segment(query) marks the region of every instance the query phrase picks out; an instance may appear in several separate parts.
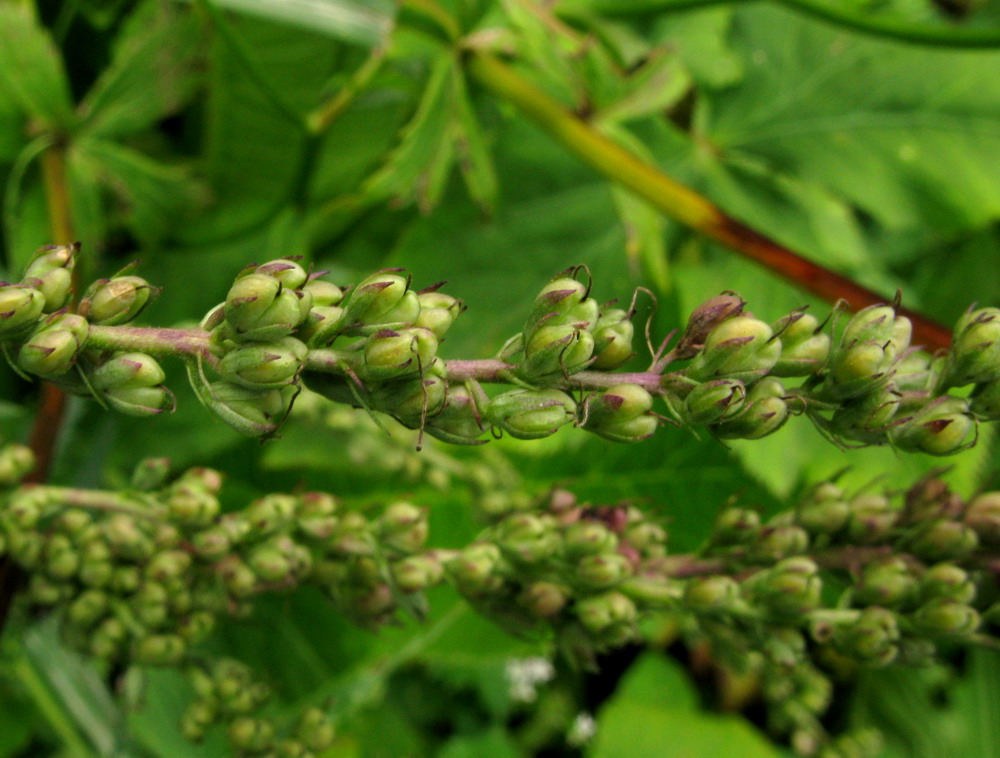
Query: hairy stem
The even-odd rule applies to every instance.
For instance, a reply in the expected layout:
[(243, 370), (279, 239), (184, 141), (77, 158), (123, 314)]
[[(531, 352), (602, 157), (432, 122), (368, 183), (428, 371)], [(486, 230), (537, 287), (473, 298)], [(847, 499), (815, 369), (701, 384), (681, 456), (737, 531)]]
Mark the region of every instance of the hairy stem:
[(213, 357), (216, 351), (210, 340), (209, 333), (200, 329), (180, 329), (141, 327), (92, 325), (89, 332), (88, 347), (100, 349), (144, 352), (156, 356), (194, 356)]

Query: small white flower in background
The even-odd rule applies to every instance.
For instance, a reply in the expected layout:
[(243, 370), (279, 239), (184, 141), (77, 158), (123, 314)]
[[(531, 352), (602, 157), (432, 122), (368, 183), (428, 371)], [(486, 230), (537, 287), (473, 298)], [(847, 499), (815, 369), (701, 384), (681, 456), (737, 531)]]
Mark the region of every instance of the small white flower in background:
[(594, 736), (596, 732), (596, 722), (592, 714), (585, 712), (578, 713), (566, 734), (567, 743), (573, 746), (579, 747), (584, 745), (590, 741)]
[(505, 675), (509, 685), (508, 693), (512, 700), (520, 702), (532, 702), (537, 698), (537, 686), (549, 681), (555, 676), (555, 671), (551, 662), (547, 659), (539, 657), (510, 659), (506, 662)]

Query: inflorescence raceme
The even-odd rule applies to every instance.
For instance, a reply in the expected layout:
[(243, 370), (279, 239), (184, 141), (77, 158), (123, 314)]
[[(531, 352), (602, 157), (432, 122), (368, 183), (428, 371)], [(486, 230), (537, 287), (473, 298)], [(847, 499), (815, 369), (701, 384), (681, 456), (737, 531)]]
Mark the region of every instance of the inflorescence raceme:
[[(698, 306), (672, 350), (664, 343), (645, 372), (615, 372), (635, 355), (633, 311), (592, 299), (582, 266), (555, 277), (538, 294), (522, 329), (490, 360), (446, 360), (438, 356), (439, 342), (465, 306), (435, 286), (417, 291), (397, 269), (379, 272), (345, 289), (287, 259), (247, 267), (236, 279), (223, 303), (209, 311), (197, 329), (162, 329), (128, 325), (158, 292), (140, 277), (125, 273), (92, 283), (75, 309), (69, 309), (75, 246), (40, 248), (18, 283), (0, 284), (0, 346), (18, 373), (42, 377), (124, 413), (147, 416), (174, 409), (157, 357), (176, 356), (186, 361), (190, 382), (202, 403), (231, 426), (250, 436), (272, 436), (303, 386), (339, 402), (389, 414), (407, 426), (455, 444), (478, 444), (493, 434), (535, 440), (570, 424), (623, 443), (645, 439), (664, 421), (704, 428), (719, 439), (757, 439), (778, 430), (791, 415), (806, 415), (825, 436), (841, 446), (890, 444), (897, 448), (946, 456), (976, 444), (978, 423), (1000, 419), (1000, 308), (969, 309), (956, 324), (952, 349), (931, 357), (910, 344), (911, 324), (892, 304), (868, 307), (847, 318), (822, 321), (799, 309), (769, 324), (751, 315), (737, 295), (726, 293)], [(505, 384), (512, 388), (490, 397), (483, 384)], [(967, 398), (949, 392), (972, 385)]]
[(152, 459), (137, 466), (130, 488), (115, 492), (17, 483), (34, 463), (27, 447), (11, 443), (0, 448), (0, 551), (30, 573), (25, 599), (34, 606), (57, 610), (66, 643), (87, 654), (116, 664), (182, 667), (196, 692), (180, 726), (195, 741), (215, 726), (225, 728), (238, 755), (314, 755), (330, 743), (333, 726), (321, 710), (309, 709), (296, 723), (278, 724), (265, 713), (269, 690), (242, 663), (212, 658), (202, 643), (222, 620), (249, 616), (261, 596), (311, 585), (353, 621), (369, 629), (391, 622), (401, 610), (421, 618), (427, 611), (423, 591), (447, 581), (478, 611), (515, 633), (550, 638), (569, 660), (587, 666), (602, 651), (640, 638), (640, 621), (660, 619), (694, 646), (706, 642), (721, 665), (760, 676), (771, 729), (803, 755), (836, 758), (869, 755), (870, 733), (830, 737), (821, 720), (831, 701), (830, 671), (930, 662), (954, 644), (994, 644), (1000, 601), (996, 580), (1000, 565), (1000, 492), (988, 492), (964, 502), (937, 479), (923, 479), (904, 493), (847, 492), (831, 481), (814, 487), (792, 508), (764, 521), (756, 510), (731, 504), (721, 509), (704, 546), (694, 553), (670, 554), (666, 531), (653, 515), (628, 504), (591, 506), (564, 489), (483, 512), (490, 523), (472, 543), (461, 549), (429, 548), (427, 510), (406, 501), (394, 502), (367, 516), (327, 493), (270, 494), (230, 513), (220, 509), (221, 475), (210, 469), (192, 468), (171, 481), (166, 460)]

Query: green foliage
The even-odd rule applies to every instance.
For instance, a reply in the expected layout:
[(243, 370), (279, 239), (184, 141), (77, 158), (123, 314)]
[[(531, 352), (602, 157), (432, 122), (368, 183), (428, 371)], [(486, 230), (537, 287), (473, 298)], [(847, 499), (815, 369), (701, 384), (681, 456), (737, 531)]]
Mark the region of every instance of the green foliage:
[[(103, 329), (153, 325), (191, 329), (221, 302), (243, 266), (290, 256), (335, 283), (360, 282), (379, 268), (406, 267), (419, 286), (448, 279), (446, 291), (470, 306), (439, 345), (441, 357), (486, 360), (513, 334), (529, 343), (540, 325), (525, 324), (541, 287), (559, 271), (584, 263), (592, 273), (601, 314), (631, 307), (626, 294), (645, 286), (635, 304), (632, 374), (649, 366), (643, 326), (661, 338), (722, 289), (740, 291), (765, 326), (808, 303), (819, 320), (828, 308), (588, 169), (565, 149), (572, 135), (543, 133), (544, 117), (520, 114), (467, 64), (482, 51), (506, 55), (519, 76), (584, 119), (583, 123), (759, 231), (887, 296), (902, 287), (906, 303), (952, 326), (970, 304), (1000, 306), (997, 153), (997, 10), (989, 3), (841, 3), (829, 0), (712, 4), (674, 0), (290, 2), (120, 0), (55, 3), (0, 0), (0, 156), (2, 280), (17, 282), (40, 244), (81, 241), (75, 299), (95, 280), (135, 279), (127, 264), (141, 257), (141, 274), (165, 291), (141, 313), (132, 293), (90, 293)], [(22, 325), (8, 319), (12, 360), (124, 411), (158, 411), (173, 405), (161, 382), (177, 392), (177, 412), (142, 419), (109, 413), (91, 401), (71, 397), (48, 482), (80, 492), (135, 491), (129, 477), (139, 459), (169, 457), (173, 473), (201, 465), (224, 472), (220, 509), (234, 515), (266, 493), (329, 490), (370, 521), (389, 503), (405, 500), (425, 508), (433, 547), (453, 552), (494, 534), (512, 555), (532, 530), (496, 522), (568, 487), (582, 504), (628, 503), (669, 531), (668, 554), (710, 555), (717, 514), (734, 494), (763, 522), (817, 482), (834, 477), (849, 499), (904, 490), (941, 460), (886, 448), (841, 449), (800, 418), (763, 440), (726, 442), (669, 426), (630, 446), (578, 432), (457, 450), (427, 439), (417, 453), (417, 431), (306, 395), (295, 402), (278, 438), (260, 446), (201, 413), (177, 362), (105, 361), (95, 387), (77, 378), (82, 325), (39, 304)], [(476, 602), (499, 626), (469, 610), (450, 588), (433, 588), (424, 601), (393, 595), (406, 612), (376, 635), (351, 625), (352, 600), (302, 586), (255, 596), (252, 617), (219, 608), (219, 627), (196, 648), (199, 660), (240, 660), (272, 693), (263, 716), (289, 729), (307, 706), (321, 706), (337, 723), (338, 735), (322, 756), (615, 755), (784, 755), (813, 748), (785, 724), (720, 712), (781, 697), (727, 658), (721, 629), (705, 669), (705, 638), (669, 614), (652, 614), (638, 626), (644, 651), (615, 687), (610, 656), (601, 682), (568, 667), (549, 625), (518, 626), (519, 617)], [(0, 755), (221, 756), (232, 754), (221, 727), (197, 746), (183, 739), (179, 724), (196, 694), (188, 676), (149, 665), (107, 666), (76, 654), (21, 592), (6, 619), (0, 653)], [(938, 642), (948, 668), (863, 670), (833, 654), (819, 663), (821, 674), (838, 680), (837, 702), (820, 731), (882, 729), (885, 757), (998, 754), (1000, 741), (985, 714), (995, 711), (996, 654), (961, 652), (947, 633)], [(495, 405), (489, 419), (518, 437), (549, 430), (570, 405), (524, 393), (557, 393), (567, 361), (560, 339), (597, 350), (598, 332), (577, 319), (537, 338), (515, 381), (532, 384)], [(221, 398), (248, 425), (270, 431), (286, 407), (262, 408), (261, 395), (289, 378), (248, 358), (257, 337), (282, 340), (293, 364), (300, 351), (283, 315), (262, 326), (255, 313), (231, 344), (223, 372), (242, 381)], [(0, 369), (0, 431), (6, 440), (28, 441), (34, 417), (47, 419), (36, 389), (4, 364)], [(964, 497), (991, 486), (998, 461), (993, 436), (984, 423), (975, 450), (960, 454), (946, 479)], [(365, 383), (414, 381), (402, 364), (435, 356), (382, 334), (385, 354), (359, 366)], [(556, 674), (527, 702), (511, 696), (507, 662), (538, 656), (557, 658)], [(776, 356), (696, 359), (699, 382), (745, 380)], [(870, 636), (895, 643), (883, 617), (867, 616), (861, 632), (841, 623), (831, 650), (884, 654)], [(892, 611), (927, 629), (962, 620), (949, 600), (912, 598)], [(928, 562), (962, 557), (961, 537), (939, 526), (905, 538)], [(585, 425), (614, 440), (649, 436), (602, 399)], [(828, 503), (757, 546), (777, 561), (807, 523), (827, 526), (839, 511)], [(995, 378), (979, 376), (979, 338), (949, 375), (980, 382), (975, 407), (989, 411)], [(851, 570), (825, 581), (822, 608), (851, 611)], [(665, 649), (716, 681), (697, 693), (684, 666), (663, 656)], [(617, 564), (589, 561), (583, 576), (600, 586)], [(571, 736), (581, 712), (597, 719), (593, 741)], [(836, 342), (843, 395), (856, 357)], [(790, 678), (801, 701), (818, 682), (810, 669)], [(732, 627), (763, 651), (762, 630), (746, 619)], [(983, 586), (984, 633), (995, 632), (992, 590)], [(916, 431), (892, 428), (897, 444), (928, 448)], [(5, 487), (23, 474), (24, 460), (3, 460)], [(49, 572), (69, 572), (67, 551), (51, 549)], [(419, 403), (396, 413), (410, 428), (422, 425)], [(545, 564), (536, 579), (565, 581), (565, 566)], [(280, 568), (259, 549), (254, 566), (265, 575)], [(55, 294), (66, 275), (46, 276), (35, 286)], [(162, 644), (142, 649), (148, 661), (170, 653)], [(53, 593), (53, 584), (35, 581), (34, 598)], [(402, 536), (379, 532), (398, 549)]]

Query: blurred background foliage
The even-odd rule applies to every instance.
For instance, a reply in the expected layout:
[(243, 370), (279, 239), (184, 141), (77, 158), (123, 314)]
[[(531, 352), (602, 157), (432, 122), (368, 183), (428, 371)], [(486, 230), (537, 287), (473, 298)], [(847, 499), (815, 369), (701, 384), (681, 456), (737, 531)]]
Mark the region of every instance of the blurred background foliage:
[[(80, 239), (88, 280), (141, 258), (141, 274), (165, 291), (143, 318), (158, 325), (192, 323), (222, 298), (233, 275), (247, 263), (292, 254), (348, 283), (377, 268), (406, 267), (419, 287), (443, 280), (469, 307), (443, 347), (445, 357), (487, 358), (520, 327), (535, 292), (549, 277), (578, 262), (590, 266), (598, 299), (628, 299), (637, 285), (656, 295), (639, 301), (661, 339), (700, 302), (726, 288), (740, 292), (766, 321), (806, 303), (822, 314), (829, 306), (657, 212), (590, 169), (469, 73), (454, 40), (507, 55), (522, 75), (608, 136), (764, 234), (888, 297), (900, 287), (908, 305), (950, 325), (970, 303), (1000, 305), (1000, 51), (1000, 6), (991, 0), (805, 0), (751, 3), (686, 0), (240, 0), (0, 0), (0, 175), (3, 269), (13, 277), (39, 244)], [(356, 629), (306, 591), (272, 598), (267, 611), (219, 630), (211, 645), (258, 668), (289, 711), (304, 702), (326, 703), (340, 722), (340, 737), (324, 756), (654, 756), (786, 756), (755, 727), (754, 682), (729, 682), (654, 623), (646, 645), (608, 656), (600, 673), (582, 674), (561, 665), (526, 698), (511, 688), (510, 662), (552, 654), (546, 640), (513, 638), (438, 591), (426, 623), (408, 621), (374, 634)], [(434, 444), (416, 454), (414, 433), (394, 428), (388, 436), (362, 415), (303, 400), (278, 440), (261, 446), (214, 422), (175, 380), (180, 408), (172, 417), (140, 420), (111, 415), (84, 401), (71, 402), (51, 481), (74, 486), (122, 485), (143, 456), (169, 456), (177, 468), (203, 464), (224, 470), (233, 509), (266, 491), (327, 488), (362, 508), (403, 496), (430, 507), (433, 545), (464, 545), (477, 533), (476, 500), (495, 490), (537, 493), (559, 484), (598, 504), (628, 500), (662, 515), (678, 551), (703, 541), (717, 507), (733, 496), (770, 512), (814, 481), (840, 473), (847, 485), (900, 489), (940, 461), (883, 449), (840, 451), (800, 422), (765, 440), (725, 445), (671, 427), (633, 448), (565, 432), (543, 441), (457, 450)], [(51, 624), (15, 609), (0, 643), (0, 756), (222, 756), (221, 738), (196, 747), (183, 742), (176, 727), (188, 686), (172, 672), (133, 671), (109, 681), (59, 645)], [(1000, 657), (979, 651), (957, 654), (949, 668), (880, 671), (843, 681), (830, 726), (870, 724), (886, 730), (886, 756), (1000, 756)], [(26, 439), (37, 410), (37, 390), (0, 365), (0, 423), (4, 438)], [(985, 439), (955, 462), (946, 479), (964, 495), (996, 482), (997, 448)]]

